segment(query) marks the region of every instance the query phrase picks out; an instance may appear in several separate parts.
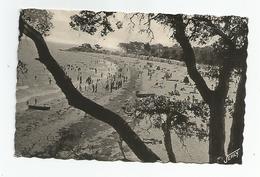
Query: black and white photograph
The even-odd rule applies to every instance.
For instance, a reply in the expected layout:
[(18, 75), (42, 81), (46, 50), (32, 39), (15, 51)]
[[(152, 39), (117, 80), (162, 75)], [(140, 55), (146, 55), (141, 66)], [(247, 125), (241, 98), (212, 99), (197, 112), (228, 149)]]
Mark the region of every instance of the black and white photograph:
[(175, 14), (157, 13), (100, 11), (82, 10), (62, 10), (27, 8), (20, 10), (19, 18), (19, 31), (17, 57), (18, 61), (17, 68), (15, 128), (14, 146), (16, 158), (42, 158), (108, 161), (180, 163), (243, 164), (243, 139), (245, 107), (248, 36), (248, 17), (230, 15), (226, 16), (191, 14)]

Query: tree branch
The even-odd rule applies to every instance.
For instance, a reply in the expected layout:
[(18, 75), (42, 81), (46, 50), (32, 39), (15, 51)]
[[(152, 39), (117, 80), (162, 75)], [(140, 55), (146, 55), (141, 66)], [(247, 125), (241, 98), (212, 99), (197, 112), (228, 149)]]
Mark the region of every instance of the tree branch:
[(126, 143), (141, 161), (148, 162), (154, 162), (160, 160), (160, 158), (146, 146), (136, 133), (133, 131), (124, 119), (115, 113), (97, 104), (91, 100), (83, 96), (73, 85), (70, 78), (66, 75), (59, 65), (51, 55), (45, 41), (38, 31), (34, 29), (23, 20), (20, 15), (19, 25), (19, 29), (21, 34), (23, 33), (33, 40), (36, 46), (39, 56), (39, 61), (46, 66), (48, 70), (53, 76), (57, 84), (60, 88), (66, 97), (68, 101), (69, 105), (79, 109), (91, 115), (97, 119), (108, 124), (114, 128)]
[(191, 78), (195, 83), (197, 88), (201, 95), (203, 99), (206, 103), (210, 103), (211, 98), (212, 96), (212, 92), (208, 87), (205, 81), (201, 75), (198, 71), (196, 67), (196, 60), (193, 48), (192, 48), (190, 43), (189, 40), (185, 34), (185, 24), (183, 23), (183, 19), (181, 14), (174, 16), (174, 19), (176, 27), (176, 34), (174, 35), (176, 39), (182, 47), (184, 55), (184, 60), (187, 67), (188, 73)]
[(204, 16), (195, 16), (194, 18), (200, 21), (205, 22), (207, 26), (211, 27), (213, 31), (221, 37), (230, 48), (230, 49), (234, 50), (236, 47), (236, 46), (233, 41), (232, 41), (228, 35), (227, 35), (214, 24), (213, 25), (212, 21)]

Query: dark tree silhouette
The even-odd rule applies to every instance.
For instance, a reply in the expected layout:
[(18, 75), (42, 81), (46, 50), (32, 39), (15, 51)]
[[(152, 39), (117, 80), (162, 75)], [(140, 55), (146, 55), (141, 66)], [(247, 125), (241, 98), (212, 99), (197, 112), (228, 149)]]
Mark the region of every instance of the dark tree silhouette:
[(198, 16), (196, 17), (200, 22), (201, 27), (201, 23), (208, 26), (212, 30), (213, 34), (217, 34), (221, 37), (219, 41), (214, 44), (215, 49), (222, 52), (220, 52), (224, 60), (223, 63), (223, 68), (230, 72), (231, 70), (235, 68), (240, 71), (240, 79), (237, 90), (236, 97), (236, 101), (234, 105), (233, 119), (231, 128), (230, 141), (228, 148), (228, 154), (240, 148), (238, 158), (233, 159), (228, 163), (242, 163), (242, 159), (243, 149), (242, 145), (243, 139), (244, 119), (245, 107), (245, 101), (244, 103), (245, 93), (246, 71), (247, 67), (246, 62), (247, 54), (248, 38), (247, 40), (248, 28), (247, 24), (249, 19), (233, 16), (227, 17), (225, 16), (219, 19), (212, 19), (206, 16)]
[(141, 161), (146, 162), (155, 162), (160, 160), (160, 158), (146, 146), (143, 142), (134, 131), (133, 131), (125, 120), (115, 113), (99, 105), (87, 98), (82, 95), (73, 85), (70, 78), (67, 76), (57, 62), (55, 61), (50, 52), (45, 41), (40, 32), (39, 32), (29, 25), (27, 23), (22, 17), (21, 14), (19, 22), (19, 26), (20, 34), (24, 34), (33, 40), (38, 52), (39, 57), (37, 60), (44, 64), (48, 70), (53, 76), (57, 84), (65, 95), (68, 101), (69, 105), (79, 109), (91, 115), (97, 119), (108, 124), (113, 127), (127, 144), (130, 148)]
[[(214, 17), (216, 16), (187, 15), (179, 14), (175, 15), (165, 14), (156, 14), (152, 13), (148, 14), (136, 13), (128, 14), (130, 22), (134, 28), (137, 22), (141, 23), (143, 21), (142, 26), (146, 26), (139, 31), (146, 32), (153, 40), (154, 36), (151, 26), (152, 21), (155, 21), (160, 24), (168, 27), (172, 32), (171, 38), (179, 43), (183, 51), (183, 58), (186, 65), (189, 76), (194, 82), (203, 99), (210, 106), (209, 153), (209, 159), (210, 163), (217, 163), (219, 157), (224, 157), (225, 129), (225, 101), (229, 88), (229, 82), (232, 69), (239, 67), (243, 70), (246, 70), (247, 44), (248, 22), (247, 18), (234, 16)], [(191, 42), (196, 42), (203, 45), (214, 38), (212, 37), (217, 37), (213, 45), (215, 49), (223, 54), (222, 59), (220, 62), (219, 71), (218, 84), (215, 90), (209, 89), (204, 79), (199, 72), (196, 66), (196, 57)], [(233, 123), (231, 133), (231, 141), (235, 139), (239, 143), (243, 130), (241, 120), (235, 117), (243, 117), (244, 113), (240, 109), (235, 109)], [(93, 27), (96, 29), (98, 26), (88, 22), (86, 19), (93, 14), (93, 12), (85, 11), (81, 11), (79, 15), (74, 15), (71, 23), (72, 27), (76, 26), (80, 28)], [(105, 13), (99, 12), (97, 14), (98, 18), (102, 14), (100, 19), (104, 19)], [(234, 131), (239, 129), (240, 136), (235, 135)], [(236, 100), (242, 102), (243, 96)], [(113, 16), (111, 11), (108, 16)], [(242, 148), (242, 143), (241, 145), (236, 148)], [(108, 23), (110, 28), (112, 23)], [(238, 127), (234, 126), (236, 125), (241, 125)], [(232, 149), (231, 144), (229, 149)], [(244, 74), (240, 77), (243, 78)], [(138, 20), (134, 20), (135, 17)], [(105, 30), (107, 28), (103, 26)]]
[[(26, 9), (21, 11), (21, 15), (23, 19), (35, 29), (42, 35), (44, 36), (48, 36), (50, 34), (48, 33), (53, 27), (53, 25), (51, 21), (53, 14), (50, 12), (46, 10), (36, 9)], [(17, 70), (17, 78), (19, 79), (20, 76), (28, 71), (28, 69), (25, 63), (24, 63), (20, 60), (18, 61)], [(21, 36), (19, 34), (19, 41)]]
[[(136, 100), (132, 106), (130, 104), (130, 109), (127, 109), (133, 111), (134, 118), (132, 119), (138, 120), (143, 119), (148, 116), (154, 128), (162, 129), (164, 136), (164, 143), (168, 156), (170, 162), (176, 162), (175, 154), (172, 146), (171, 131), (174, 131), (178, 137), (183, 147), (185, 147), (185, 139), (188, 137), (197, 137), (201, 141), (207, 140), (208, 134), (208, 129), (207, 125), (201, 126), (203, 122), (207, 122), (209, 113), (207, 106), (205, 106), (205, 103), (201, 102), (197, 104), (191, 103), (188, 101), (171, 100), (168, 96), (155, 96), (154, 97), (140, 98)], [(194, 122), (194, 119), (202, 121)]]
[(38, 9), (26, 9), (21, 11), (22, 18), (30, 25), (42, 35), (44, 36), (48, 36), (49, 35), (49, 31), (53, 28), (53, 24), (51, 21), (51, 20), (53, 17), (53, 13), (50, 12), (50, 11)]
[[(225, 130), (225, 119), (224, 121), (225, 110), (224, 106), (228, 91), (231, 71), (236, 67), (240, 67), (245, 68), (247, 41), (247, 19), (245, 18), (231, 16), (227, 17), (197, 16), (189, 17), (181, 14), (172, 16), (173, 23), (175, 26), (175, 31), (173, 35), (182, 47), (184, 54), (184, 60), (186, 64), (188, 72), (191, 78), (195, 83), (199, 91), (205, 102), (209, 104), (210, 109), (209, 138), (209, 157), (210, 163), (218, 162), (218, 157), (224, 156)], [(221, 37), (214, 44), (216, 49), (221, 50), (224, 55), (220, 67), (218, 85), (215, 90), (210, 90), (196, 68), (196, 58), (190, 43), (190, 40), (196, 40), (203, 44), (211, 37), (217, 35)], [(188, 26), (190, 31), (191, 36), (187, 34), (187, 30)], [(233, 122), (234, 124), (237, 120), (234, 116)], [(240, 146), (236, 148), (243, 148), (241, 143)], [(241, 134), (244, 131), (239, 130)], [(231, 137), (235, 134), (231, 133)], [(240, 129), (238, 126), (236, 130)], [(162, 18), (165, 18), (164, 14)], [(235, 140), (231, 138), (231, 141)]]

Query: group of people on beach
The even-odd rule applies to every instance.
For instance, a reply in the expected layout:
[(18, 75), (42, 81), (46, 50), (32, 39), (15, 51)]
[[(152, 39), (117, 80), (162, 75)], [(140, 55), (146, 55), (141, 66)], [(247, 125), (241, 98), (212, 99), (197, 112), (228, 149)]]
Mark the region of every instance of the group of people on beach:
[(105, 89), (108, 91), (112, 92), (114, 88), (114, 90), (116, 90), (122, 88), (123, 84), (124, 83), (128, 82), (128, 76), (123, 74), (120, 72), (116, 74), (113, 74), (113, 75), (109, 73), (107, 78), (106, 81)]
[(82, 72), (82, 66), (79, 66), (75, 64), (69, 64), (63, 67), (65, 74), (72, 78), (73, 78), (73, 74), (72, 72), (76, 73), (76, 77), (74, 81), (75, 84), (79, 91), (87, 91), (91, 90), (93, 94), (94, 93), (97, 93), (99, 89), (104, 89), (107, 91), (113, 92), (113, 90), (116, 90), (122, 88), (123, 84), (127, 82), (128, 82), (128, 69), (126, 65), (122, 66), (117, 66), (117, 70), (113, 70), (115, 66), (114, 67), (113, 63), (107, 64), (108, 67), (104, 69), (97, 66), (101, 63), (98, 62), (105, 62), (101, 60), (96, 60), (93, 66), (91, 67), (87, 67), (86, 70), (90, 70), (93, 71), (89, 73), (85, 72)]

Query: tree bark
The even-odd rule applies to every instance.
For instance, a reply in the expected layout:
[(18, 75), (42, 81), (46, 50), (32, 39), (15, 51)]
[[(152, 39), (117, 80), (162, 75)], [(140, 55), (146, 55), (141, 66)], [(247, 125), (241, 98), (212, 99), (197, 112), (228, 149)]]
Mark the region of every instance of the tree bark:
[(33, 40), (36, 46), (39, 56), (38, 60), (45, 65), (48, 70), (53, 76), (57, 84), (67, 98), (69, 105), (79, 109), (91, 115), (97, 119), (108, 124), (114, 128), (130, 148), (141, 161), (146, 162), (155, 162), (160, 160), (160, 158), (146, 146), (140, 138), (130, 127), (125, 120), (115, 113), (99, 105), (87, 98), (82, 95), (73, 85), (70, 78), (66, 75), (59, 65), (51, 55), (49, 50), (45, 41), (38, 31), (37, 31), (27, 24), (20, 15), (19, 26), (20, 34), (24, 33), (26, 35)]
[(245, 101), (244, 101), (246, 93), (245, 85), (246, 81), (246, 69), (243, 69), (242, 74), (241, 72), (241, 77), (239, 82), (237, 91), (236, 100), (234, 107), (233, 119), (231, 129), (230, 140), (228, 148), (228, 153), (231, 153), (236, 150), (239, 149), (239, 153), (238, 158), (234, 158), (230, 161), (229, 162), (230, 164), (239, 163), (237, 164), (242, 164), (243, 147), (242, 148), (243, 139), (244, 123), (245, 105)]
[(221, 69), (219, 79), (219, 83), (213, 94), (211, 101), (209, 105), (210, 109), (209, 131), (209, 162), (212, 163), (223, 163), (217, 159), (220, 157), (224, 157), (225, 155), (224, 145), (225, 143), (225, 100), (227, 96), (229, 88), (229, 80), (231, 72), (231, 68), (232, 68), (229, 62), (228, 61), (223, 64), (223, 66)]
[(215, 95), (212, 100), (212, 101), (209, 106), (210, 107), (210, 111), (209, 130), (209, 162), (212, 163), (221, 163), (218, 160), (219, 157), (224, 157), (225, 153), (224, 149), (225, 137), (225, 120), (224, 118), (225, 112), (224, 108), (225, 98)]
[(182, 15), (175, 15), (174, 17), (176, 28), (176, 32), (175, 37), (177, 41), (181, 46), (183, 51), (184, 59), (187, 69), (189, 75), (194, 82), (204, 101), (209, 104), (211, 99), (212, 93), (212, 92), (208, 87), (205, 81), (198, 71), (196, 67), (196, 60), (195, 56), (194, 51), (185, 33), (185, 24), (184, 26)]
[(167, 153), (168, 157), (170, 162), (176, 163), (176, 158), (172, 148), (171, 134), (170, 130), (171, 122), (169, 117), (168, 119), (168, 115), (165, 123), (163, 123), (162, 128), (164, 135), (164, 143)]

